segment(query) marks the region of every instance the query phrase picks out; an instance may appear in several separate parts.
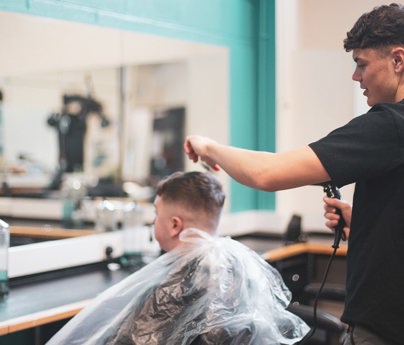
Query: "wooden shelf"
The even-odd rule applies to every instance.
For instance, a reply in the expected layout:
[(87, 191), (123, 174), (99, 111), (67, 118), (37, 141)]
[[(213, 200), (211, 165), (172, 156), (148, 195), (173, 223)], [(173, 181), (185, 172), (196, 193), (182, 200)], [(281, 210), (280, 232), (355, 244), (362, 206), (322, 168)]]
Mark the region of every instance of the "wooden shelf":
[(56, 238), (54, 239), (63, 238), (69, 238), (83, 236), (87, 236), (93, 234), (95, 234), (95, 230), (68, 229), (53, 227), (49, 227), (43, 226), (45, 227), (35, 226), (18, 226), (10, 225), (10, 234), (14, 236), (41, 237), (39, 238)]

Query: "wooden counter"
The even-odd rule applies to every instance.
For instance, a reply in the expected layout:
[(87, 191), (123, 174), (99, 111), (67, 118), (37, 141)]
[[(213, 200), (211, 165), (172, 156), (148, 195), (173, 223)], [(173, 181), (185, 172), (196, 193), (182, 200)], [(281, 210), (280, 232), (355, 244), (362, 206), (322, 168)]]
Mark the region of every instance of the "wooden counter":
[(51, 279), (31, 283), (23, 285), (11, 286), (9, 294), (0, 303), (0, 335), (2, 335), (26, 329), (69, 318), (75, 315), (95, 297), (104, 290), (117, 283), (129, 275), (131, 273), (123, 270), (111, 271), (104, 266), (102, 269), (98, 268), (92, 271)]
[(69, 238), (83, 236), (87, 236), (95, 233), (94, 230), (68, 229), (56, 227), (44, 226), (36, 226), (14, 225), (10, 225), (10, 232), (11, 236), (19, 236), (39, 238), (54, 239)]
[[(312, 254), (331, 255), (333, 251), (331, 244), (312, 243), (308, 242), (309, 243), (300, 243), (278, 248), (269, 251), (263, 254), (263, 258), (270, 262), (273, 261), (278, 261), (289, 257), (296, 256), (302, 254)], [(347, 252), (347, 245), (344, 244), (339, 247), (335, 255), (342, 256), (346, 256)]]
[(0, 322), (0, 336), (3, 335), (27, 329), (62, 320), (70, 318), (74, 316), (83, 309), (86, 305), (90, 303), (91, 299), (89, 299), (54, 308), (49, 309), (41, 312), (29, 314), (9, 320), (6, 322)]

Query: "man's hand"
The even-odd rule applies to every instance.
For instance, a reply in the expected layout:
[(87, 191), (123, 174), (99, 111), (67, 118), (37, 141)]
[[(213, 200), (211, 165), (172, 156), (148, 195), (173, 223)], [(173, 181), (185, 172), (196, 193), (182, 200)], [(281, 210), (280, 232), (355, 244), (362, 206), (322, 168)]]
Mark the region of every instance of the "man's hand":
[(324, 205), (324, 209), (325, 211), (324, 216), (327, 220), (325, 225), (332, 230), (337, 226), (340, 216), (336, 212), (336, 208), (340, 209), (342, 216), (345, 221), (346, 225), (343, 230), (347, 239), (349, 236), (350, 228), (352, 212), (352, 208), (350, 204), (343, 200), (339, 200), (334, 198), (324, 197), (323, 199), (325, 204)]
[(200, 159), (211, 167), (215, 170), (219, 170), (218, 165), (209, 157), (208, 150), (210, 146), (217, 144), (215, 141), (209, 138), (197, 135), (191, 135), (187, 136), (184, 142), (184, 150), (190, 160), (192, 160), (195, 164)]

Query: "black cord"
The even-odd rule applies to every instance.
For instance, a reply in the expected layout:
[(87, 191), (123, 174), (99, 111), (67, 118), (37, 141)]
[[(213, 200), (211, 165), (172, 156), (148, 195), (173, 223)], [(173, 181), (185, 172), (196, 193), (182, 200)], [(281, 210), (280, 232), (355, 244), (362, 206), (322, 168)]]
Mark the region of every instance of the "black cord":
[[(312, 337), (316, 330), (318, 325), (317, 314), (317, 310), (318, 302), (326, 281), (330, 270), (331, 265), (336, 255), (336, 252), (339, 247), (339, 244), (341, 239), (345, 240), (345, 234), (343, 230), (345, 223), (340, 209), (336, 208), (336, 213), (340, 216), (340, 220), (334, 230), (334, 242), (332, 246), (333, 251), (330, 257), (319, 289), (316, 295), (313, 308), (313, 325), (310, 331), (303, 338), (298, 344), (303, 345)], [(339, 190), (335, 185), (330, 182), (323, 185), (324, 191), (328, 197), (333, 198), (341, 199), (341, 194)]]
[(328, 262), (320, 287), (316, 295), (313, 308), (313, 325), (310, 330), (303, 338), (300, 342), (296, 344), (302, 345), (304, 344), (312, 337), (316, 330), (318, 325), (316, 324), (318, 323), (317, 316), (317, 310), (319, 298), (321, 294), (328, 276), (331, 266), (332, 263), (336, 255), (336, 252), (339, 247), (339, 245), (335, 245), (335, 242), (333, 246), (333, 251), (328, 261)]

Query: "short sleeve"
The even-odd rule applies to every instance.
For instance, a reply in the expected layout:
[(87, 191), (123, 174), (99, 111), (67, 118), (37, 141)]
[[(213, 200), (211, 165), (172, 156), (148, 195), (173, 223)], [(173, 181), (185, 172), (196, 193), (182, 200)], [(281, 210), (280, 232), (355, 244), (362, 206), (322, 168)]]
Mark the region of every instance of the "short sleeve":
[(323, 138), (309, 145), (316, 154), (329, 174), (334, 183), (340, 187), (364, 179), (373, 178), (378, 176), (393, 169), (399, 165), (403, 164), (403, 142), (401, 139), (403, 131), (401, 127), (400, 123), (404, 123), (404, 119), (397, 120), (397, 115), (383, 109), (371, 111), (350, 121), (348, 124), (333, 131)]

